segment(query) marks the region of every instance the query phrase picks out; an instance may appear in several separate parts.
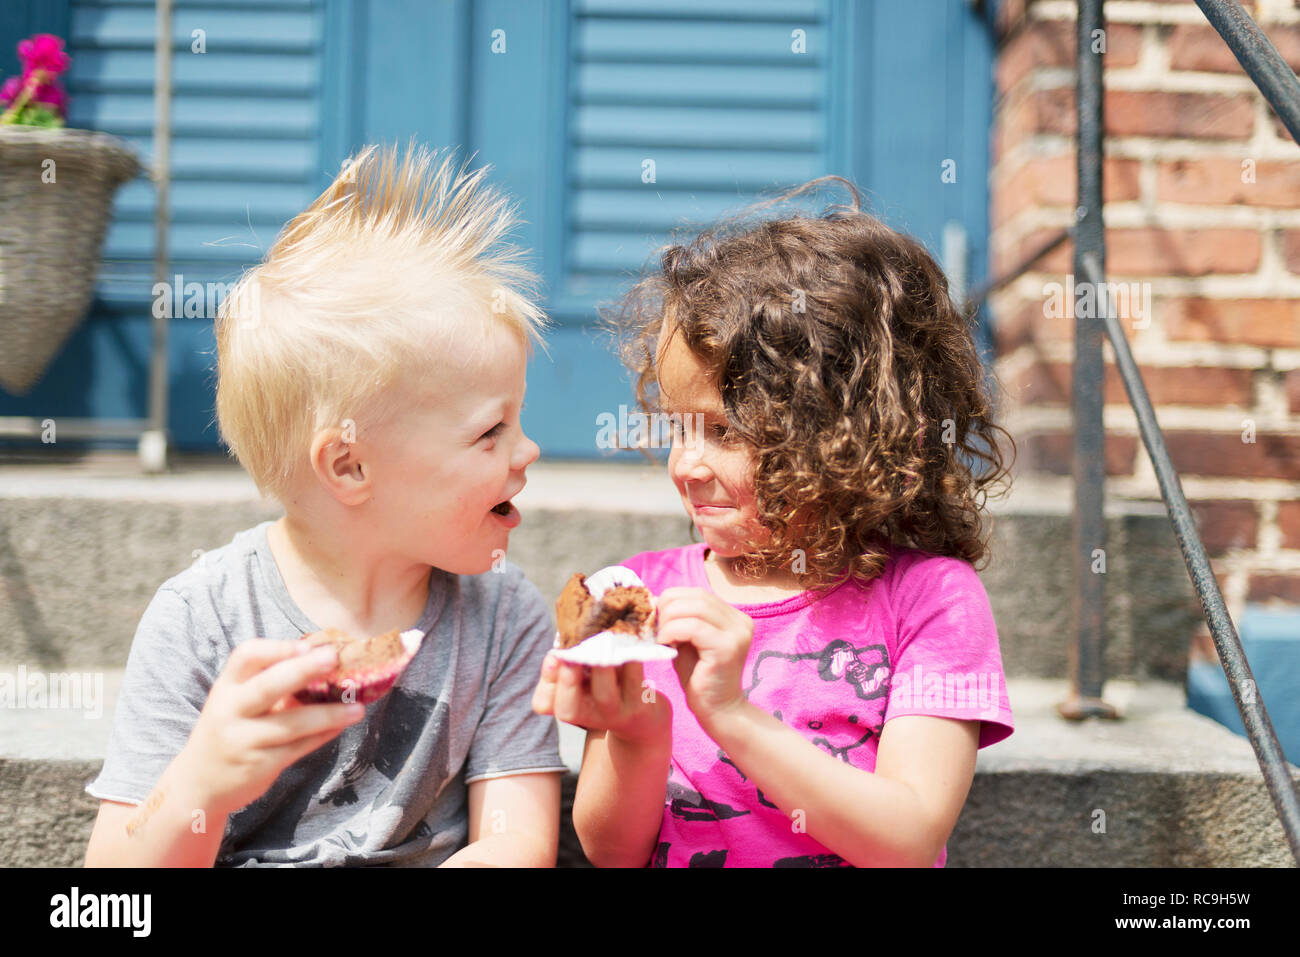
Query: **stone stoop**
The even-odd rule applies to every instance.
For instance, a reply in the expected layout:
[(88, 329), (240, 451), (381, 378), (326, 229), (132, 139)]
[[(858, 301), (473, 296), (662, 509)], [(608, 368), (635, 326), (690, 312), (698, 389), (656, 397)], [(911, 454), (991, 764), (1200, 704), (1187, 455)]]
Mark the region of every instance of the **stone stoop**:
[[(50, 670), (123, 666), (139, 619), (160, 584), (189, 566), (201, 552), (227, 544), (236, 532), (282, 513), (274, 503), (260, 499), (250, 479), (229, 464), (204, 459), (182, 471), (157, 477), (140, 476), (131, 459), (79, 465), (22, 465), (0, 468), (0, 658)], [(590, 572), (640, 552), (690, 544), (692, 530), (670, 481), (659, 468), (611, 462), (537, 465), (528, 470), (529, 485), (516, 499), (524, 521), (511, 535), (507, 558), (520, 567), (551, 601), (574, 571)], [(990, 560), (979, 570), (997, 623), (1004, 665), (1008, 676), (1056, 678), (1068, 676), (1072, 597), (1068, 484), (1019, 479), (1007, 499), (990, 501)], [(1162, 503), (1114, 501), (1107, 506), (1106, 579), (1107, 677), (1184, 682), (1190, 641), (1201, 613)]]
[[(1291, 854), (1247, 740), (1185, 707), (1182, 688), (1164, 682), (1110, 682), (1105, 697), (1121, 709), (1123, 721), (1070, 723), (1056, 716), (1052, 707), (1066, 695), (1065, 681), (1021, 678), (1007, 682), (1016, 728), (1011, 737), (979, 752), (973, 786), (948, 846), (950, 867), (1225, 867), (1292, 866)], [(104, 692), (97, 718), (69, 710), (0, 711), (0, 866), (80, 866), (99, 805), (82, 788), (97, 775), (107, 746), (121, 670), (104, 672)], [(587, 866), (570, 820), (584, 731), (561, 724), (561, 752), (570, 771), (564, 778), (560, 866)]]
[[(1068, 481), (1019, 480), (1005, 499), (990, 501), (992, 559), (980, 571), (997, 623), (1016, 731), (1009, 739), (980, 752), (975, 780), (949, 845), (949, 866), (1285, 866), (1292, 862), (1248, 740), (1185, 707), (1188, 642), (1201, 613), (1162, 503), (1114, 501), (1107, 505), (1107, 698), (1128, 711), (1122, 722), (1071, 724), (1056, 716), (1051, 706), (1065, 696), (1071, 626), (1070, 495)], [(75, 460), (0, 467), (0, 662), (8, 670), (91, 671), (104, 676), (105, 712), (97, 721), (57, 711), (0, 710), (0, 865), (77, 865), (82, 858), (97, 807), (81, 788), (99, 770), (111, 727), (111, 706), (139, 616), (160, 584), (189, 565), (199, 552), (225, 545), (236, 532), (280, 513), (237, 467), (207, 458), (183, 461), (167, 476), (141, 476), (130, 456), (102, 453)], [(694, 540), (675, 490), (661, 468), (611, 462), (538, 464), (528, 470), (529, 486), (516, 499), (525, 521), (511, 536), (509, 555), (551, 600), (574, 570), (590, 572), (641, 551), (674, 547)], [(567, 775), (561, 865), (584, 862), (567, 817), (584, 733), (562, 725)]]

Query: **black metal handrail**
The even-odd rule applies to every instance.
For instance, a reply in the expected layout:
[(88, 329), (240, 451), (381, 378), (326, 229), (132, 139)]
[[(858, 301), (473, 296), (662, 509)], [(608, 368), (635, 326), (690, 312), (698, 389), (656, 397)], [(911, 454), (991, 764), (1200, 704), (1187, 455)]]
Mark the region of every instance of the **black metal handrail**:
[[(1072, 397), (1074, 432), (1074, 618), (1077, 638), (1071, 654), (1071, 697), (1057, 709), (1066, 718), (1117, 717), (1117, 712), (1101, 698), (1104, 681), (1104, 576), (1090, 573), (1091, 550), (1104, 546), (1104, 456), (1102, 331), (1109, 338), (1139, 429), (1231, 691), (1295, 861), (1300, 864), (1300, 797), (1189, 509), (1152, 406), (1120, 322), (1106, 292), (1102, 176), (1103, 137), (1102, 56), (1094, 44), (1095, 31), (1104, 29), (1103, 0), (1079, 0), (1076, 26), (1078, 135), (1077, 139), (1078, 199), (1075, 224), (1005, 274), (974, 289), (966, 305), (969, 313), (992, 292), (1028, 270), (1034, 262), (1068, 238), (1074, 239), (1074, 270), (1084, 281), (1076, 284), (1075, 345)], [(1300, 145), (1300, 81), (1237, 0), (1196, 0), (1198, 6), (1221, 36)], [(1081, 308), (1083, 296), (1090, 296), (1092, 308)]]
[[(1115, 352), (1117, 366), (1136, 414), (1142, 438), (1154, 467), (1161, 492), (1234, 698), (1295, 859), (1300, 863), (1300, 797), (1287, 769), (1287, 763), (1200, 538), (1139, 371), (1114, 310), (1107, 305), (1102, 310), (1106, 330)], [(1085, 281), (1102, 290), (1104, 282), (1094, 253), (1088, 253), (1084, 259), (1082, 273)]]
[[(1075, 270), (1091, 287), (1092, 301), (1097, 303), (1121, 374), (1178, 540), (1225, 675), (1296, 862), (1300, 864), (1300, 797), (1241, 644), (1189, 509), (1150, 401), (1119, 321), (1105, 293), (1105, 230), (1101, 215), (1102, 98), (1101, 89), (1102, 56), (1092, 38), (1104, 27), (1103, 0), (1080, 0), (1075, 42), (1078, 50), (1079, 204), (1075, 243)], [(1087, 555), (1100, 541), (1105, 432), (1101, 420), (1101, 331), (1097, 320), (1076, 308), (1074, 396), (1075, 450), (1075, 561), (1076, 627), (1079, 633), (1073, 688), (1075, 702), (1099, 703), (1102, 679), (1101, 576), (1088, 573)], [(1197, 4), (1300, 144), (1300, 81), (1237, 0), (1195, 0)]]

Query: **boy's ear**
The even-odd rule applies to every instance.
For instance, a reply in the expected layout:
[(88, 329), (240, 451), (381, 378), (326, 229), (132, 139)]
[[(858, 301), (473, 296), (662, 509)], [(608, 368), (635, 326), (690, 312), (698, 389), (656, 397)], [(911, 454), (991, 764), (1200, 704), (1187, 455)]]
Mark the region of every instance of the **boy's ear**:
[(310, 462), (317, 479), (341, 504), (348, 505), (362, 504), (371, 496), (371, 488), (369, 466), (362, 462), (360, 444), (355, 437), (336, 427), (319, 430), (314, 437), (310, 451)]

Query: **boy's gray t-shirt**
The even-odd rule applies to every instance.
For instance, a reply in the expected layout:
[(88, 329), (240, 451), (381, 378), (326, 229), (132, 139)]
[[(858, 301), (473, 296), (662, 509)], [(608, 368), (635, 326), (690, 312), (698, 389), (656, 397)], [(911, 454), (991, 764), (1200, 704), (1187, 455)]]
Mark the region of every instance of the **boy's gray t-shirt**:
[[(230, 816), (216, 862), (217, 866), (358, 865), (436, 866), (468, 841), (468, 783), (513, 773), (562, 772), (555, 718), (533, 714), (530, 700), (555, 632), (548, 604), (516, 565), (504, 560), (496, 571), (460, 576), (432, 568), (427, 606), (416, 627), (427, 634), (419, 650), (388, 694), (367, 707), (366, 718), (285, 769), (262, 797)], [(236, 644), (253, 637), (295, 639), (320, 628), (306, 617), (288, 593), (267, 543), (268, 521), (240, 533), (161, 586), (144, 613), (130, 649), (105, 764), (85, 790), (100, 800), (141, 803), (187, 740), (212, 685)]]

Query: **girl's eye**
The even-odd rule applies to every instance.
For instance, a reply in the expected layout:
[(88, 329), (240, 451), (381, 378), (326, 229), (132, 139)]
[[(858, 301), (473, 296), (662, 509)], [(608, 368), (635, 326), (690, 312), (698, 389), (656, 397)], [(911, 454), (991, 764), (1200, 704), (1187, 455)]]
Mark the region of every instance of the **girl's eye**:
[[(708, 432), (714, 441), (725, 444), (731, 440), (731, 429), (721, 424), (708, 425)], [(673, 437), (685, 440), (686, 436), (686, 425), (678, 416), (671, 419)], [(698, 427), (691, 431), (698, 436)]]
[(489, 438), (494, 437), (500, 433), (505, 427), (505, 423), (501, 422), (484, 434), (481, 438)]
[[(709, 432), (716, 441), (726, 441), (729, 434), (729, 429), (727, 425), (715, 423), (709, 426)], [(682, 417), (675, 416), (670, 419), (673, 435), (684, 438), (686, 433), (685, 423)], [(697, 425), (693, 431), (699, 427)]]

